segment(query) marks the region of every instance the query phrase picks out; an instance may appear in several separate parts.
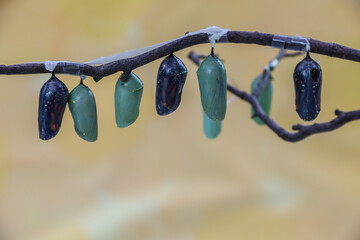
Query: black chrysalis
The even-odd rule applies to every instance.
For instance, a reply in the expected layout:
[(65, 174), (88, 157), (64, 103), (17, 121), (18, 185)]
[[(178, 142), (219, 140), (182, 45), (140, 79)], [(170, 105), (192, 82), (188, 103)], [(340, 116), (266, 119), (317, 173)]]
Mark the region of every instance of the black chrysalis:
[(302, 61), (298, 63), (294, 71), (293, 77), (295, 85), (296, 105), (296, 110), (301, 119), (308, 121), (314, 120), (318, 115), (321, 109), (321, 95), (322, 77), (322, 73), (320, 65), (309, 56), (309, 52), (307, 55)]
[(67, 100), (69, 93), (67, 88), (64, 83), (57, 78), (53, 74), (52, 77), (45, 83), (41, 89), (39, 99), (39, 110), (38, 117), (39, 131), (39, 135), (42, 140), (48, 140), (56, 136), (60, 128), (65, 108), (66, 108)]
[(156, 110), (159, 115), (166, 115), (171, 113), (177, 109), (181, 101), (182, 90), (185, 83), (187, 74), (187, 70), (183, 62), (178, 58), (172, 54), (171, 54), (163, 60), (159, 68), (157, 80), (156, 99)]

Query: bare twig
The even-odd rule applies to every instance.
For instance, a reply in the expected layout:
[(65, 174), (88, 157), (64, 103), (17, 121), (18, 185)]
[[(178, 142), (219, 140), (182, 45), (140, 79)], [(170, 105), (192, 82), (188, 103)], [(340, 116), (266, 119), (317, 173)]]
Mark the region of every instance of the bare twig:
[[(306, 138), (309, 136), (320, 133), (327, 132), (337, 129), (349, 122), (354, 121), (360, 119), (360, 110), (345, 112), (338, 110), (335, 111), (336, 118), (328, 122), (320, 123), (315, 123), (311, 125), (306, 126), (299, 124), (294, 125), (292, 128), (295, 132), (293, 133), (289, 132), (280, 126), (262, 110), (262, 108), (259, 103), (256, 96), (253, 95), (234, 87), (230, 84), (227, 84), (227, 90), (232, 93), (238, 97), (251, 104), (255, 111), (255, 116), (260, 118), (267, 126), (281, 138), (286, 141), (291, 142), (297, 142)], [(196, 58), (197, 54), (195, 52), (191, 52), (188, 56), (196, 65), (200, 65), (200, 60)], [(281, 55), (279, 53), (278, 57)]]
[[(258, 97), (261, 93), (263, 89), (264, 89), (270, 78), (271, 71), (274, 69), (270, 69), (269, 65), (273, 60), (264, 68), (262, 75), (262, 77), (259, 82), (258, 85), (255, 90), (252, 94), (253, 96)], [(279, 53), (277, 57), (275, 59), (276, 61), (280, 61), (284, 56), (285, 55), (285, 51), (283, 48)]]
[(260, 97), (259, 96), (267, 84), (268, 80), (269, 81), (271, 73), (276, 67), (271, 65), (276, 61), (276, 65), (277, 65), (278, 62), (282, 60), (282, 58), (293, 57), (299, 56), (303, 54), (302, 52), (288, 53), (286, 53), (284, 49), (281, 49), (277, 57), (270, 61), (268, 65), (266, 65), (263, 71), (261, 80), (259, 82), (257, 87), (253, 93), (252, 94), (253, 96), (258, 97)]
[[(55, 73), (79, 75), (84, 75), (93, 77), (95, 81), (99, 81), (104, 77), (122, 71), (130, 71), (172, 53), (188, 47), (209, 42), (209, 34), (204, 31), (200, 31), (169, 41), (164, 44), (135, 56), (112, 61), (103, 65), (95, 66), (88, 64), (72, 62), (59, 62), (53, 71)], [(313, 39), (309, 39), (310, 47), (310, 52), (316, 53), (333, 57), (340, 58), (360, 62), (360, 50), (354, 49), (334, 43), (329, 43)], [(261, 33), (257, 32), (233, 31), (229, 31), (221, 36), (217, 42), (241, 43), (246, 44), (254, 44), (266, 46), (272, 46), (274, 34)], [(0, 65), (0, 74), (27, 74), (46, 73), (50, 72), (44, 67), (44, 62), (38, 62), (34, 63), (27, 63), (11, 65)], [(296, 37), (289, 37), (289, 39), (296, 39)]]

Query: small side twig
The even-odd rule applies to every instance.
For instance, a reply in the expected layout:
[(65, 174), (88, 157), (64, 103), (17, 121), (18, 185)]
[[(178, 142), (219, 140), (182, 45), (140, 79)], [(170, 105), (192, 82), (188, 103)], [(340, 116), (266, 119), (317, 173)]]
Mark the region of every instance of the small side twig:
[(271, 73), (274, 69), (277, 66), (272, 66), (272, 62), (276, 62), (276, 64), (282, 60), (284, 58), (291, 57), (295, 57), (299, 56), (303, 54), (302, 52), (288, 53), (283, 49), (281, 49), (278, 55), (271, 61), (270, 61), (268, 65), (266, 65), (263, 71), (261, 80), (259, 82), (257, 87), (253, 93), (252, 94), (253, 96), (258, 97), (260, 97), (259, 96), (267, 84), (270, 79)]

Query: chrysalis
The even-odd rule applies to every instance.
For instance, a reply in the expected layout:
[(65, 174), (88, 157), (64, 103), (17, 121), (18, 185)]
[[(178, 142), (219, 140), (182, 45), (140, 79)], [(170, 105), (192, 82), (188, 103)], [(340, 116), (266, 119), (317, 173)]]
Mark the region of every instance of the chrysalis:
[[(271, 80), (273, 79), (271, 75), (270, 74), (269, 80), (258, 97), (258, 101), (264, 112), (268, 115), (269, 115), (271, 107), (272, 98), (273, 92), (273, 88)], [(263, 73), (255, 78), (251, 85), (251, 92), (253, 93), (258, 87), (258, 85), (261, 80), (263, 76)], [(259, 117), (255, 117), (254, 120), (258, 125), (264, 125), (264, 123)], [(251, 110), (252, 115), (255, 114), (255, 111), (252, 107)]]
[(200, 90), (201, 100), (202, 106), (205, 113), (209, 118), (216, 121), (224, 119), (226, 111), (227, 99), (227, 94), (226, 90), (227, 86), (226, 70), (222, 62), (212, 53), (202, 62), (197, 72)]
[(119, 128), (123, 128), (128, 126), (135, 122), (139, 114), (139, 110), (140, 102), (142, 97), (143, 89), (143, 84), (139, 77), (135, 75), (135, 74), (131, 72), (127, 81), (126, 82), (122, 81), (120, 76), (116, 84), (115, 91), (115, 107), (116, 123)]
[(207, 138), (212, 139), (216, 138), (220, 133), (221, 132), (222, 124), (222, 120), (215, 121), (211, 119), (203, 112), (203, 129), (205, 134)]
[(308, 121), (314, 120), (318, 115), (320, 111), (321, 97), (322, 73), (320, 65), (311, 58), (307, 52), (307, 56), (302, 61), (298, 63), (294, 71), (293, 77), (295, 85), (296, 105), (296, 110), (301, 119)]
[(60, 128), (69, 93), (67, 88), (64, 83), (57, 78), (53, 74), (52, 77), (45, 83), (41, 89), (39, 99), (39, 108), (38, 117), (39, 133), (40, 139), (44, 140), (48, 140), (56, 136)]
[(187, 70), (185, 66), (181, 60), (172, 54), (171, 54), (163, 60), (159, 68), (157, 80), (156, 99), (156, 110), (159, 115), (166, 115), (171, 113), (177, 109), (181, 101), (181, 97), (183, 86), (184, 86), (187, 74)]
[(97, 112), (95, 98), (91, 90), (86, 86), (82, 82), (78, 86), (71, 91), (68, 100), (69, 106), (74, 122), (74, 127), (77, 134), (83, 139), (90, 142), (93, 142), (97, 140), (98, 133), (97, 116)]

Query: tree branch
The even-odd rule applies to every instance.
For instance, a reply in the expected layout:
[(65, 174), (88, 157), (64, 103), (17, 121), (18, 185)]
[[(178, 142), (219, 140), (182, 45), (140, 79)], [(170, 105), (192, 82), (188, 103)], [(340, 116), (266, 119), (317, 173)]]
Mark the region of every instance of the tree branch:
[[(257, 97), (242, 90), (238, 89), (230, 84), (227, 84), (227, 90), (232, 93), (238, 97), (251, 104), (255, 111), (255, 115), (261, 119), (267, 126), (281, 138), (286, 141), (291, 142), (297, 142), (306, 138), (312, 135), (320, 133), (327, 132), (337, 129), (349, 122), (354, 121), (360, 119), (360, 110), (345, 112), (338, 110), (335, 111), (336, 118), (328, 122), (320, 123), (315, 123), (311, 125), (306, 126), (299, 124), (294, 125), (292, 128), (295, 132), (293, 133), (289, 132), (280, 126), (270, 117), (263, 111), (257, 99)], [(191, 52), (188, 56), (196, 65), (200, 65), (200, 60), (195, 52)], [(292, 54), (288, 55), (280, 52), (276, 59), (281, 60), (285, 56), (295, 56)], [(257, 91), (258, 89), (254, 90)]]
[[(209, 37), (211, 33), (206, 29), (187, 34), (179, 38), (161, 44), (157, 47), (152, 48), (137, 55), (133, 56), (124, 57), (120, 59), (114, 59), (113, 61), (97, 66), (91, 64), (71, 62), (59, 61), (53, 72), (57, 74), (61, 74), (84, 75), (93, 77), (95, 81), (99, 81), (104, 77), (122, 71), (130, 71), (172, 53), (198, 44), (209, 43)], [(330, 43), (309, 38), (310, 52), (353, 61), (360, 62), (360, 50), (354, 49), (334, 43)], [(233, 31), (228, 31), (217, 38), (217, 42), (224, 43), (224, 42), (233, 43), (254, 44), (268, 46), (272, 46), (274, 34), (261, 33), (257, 32)], [(34, 63), (27, 63), (11, 65), (0, 65), (0, 74), (6, 74), (10, 75), (17, 74), (27, 74), (46, 73), (50, 72), (45, 67), (44, 62), (36, 62)], [(285, 36), (289, 41), (298, 40), (298, 37)], [(290, 46), (286, 44), (282, 47), (285, 49)]]

